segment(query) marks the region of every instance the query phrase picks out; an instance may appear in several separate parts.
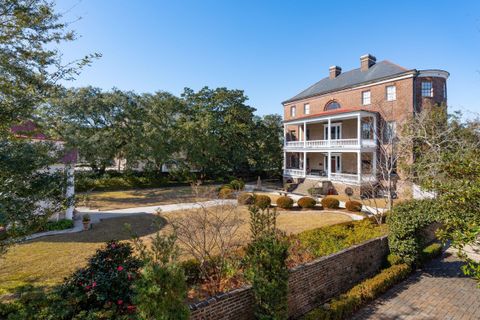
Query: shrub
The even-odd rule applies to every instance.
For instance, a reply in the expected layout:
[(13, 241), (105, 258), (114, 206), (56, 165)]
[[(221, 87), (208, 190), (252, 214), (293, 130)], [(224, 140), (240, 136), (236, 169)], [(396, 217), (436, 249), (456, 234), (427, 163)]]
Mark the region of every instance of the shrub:
[(345, 319), (349, 317), (364, 304), (374, 299), (386, 291), (395, 284), (404, 279), (410, 274), (411, 270), (410, 266), (406, 264), (398, 264), (383, 270), (375, 276), (362, 282), (337, 298), (332, 299), (332, 300), (328, 306), (318, 308), (306, 315), (305, 319), (309, 320), (336, 319)]
[(256, 206), (263, 210), (271, 206), (271, 199), (269, 196), (265, 195), (255, 195), (254, 198), (254, 202), (255, 206)]
[(433, 243), (423, 249), (421, 255), (421, 262), (424, 263), (434, 258), (439, 257), (442, 253), (442, 248), (443, 248), (441, 243)]
[(238, 204), (243, 205), (250, 205), (254, 203), (254, 198), (252, 194), (246, 193), (242, 193), (237, 196)]
[(287, 196), (282, 196), (277, 199), (276, 203), (279, 208), (286, 209), (290, 209), (292, 208), (294, 203), (293, 199)]
[(182, 262), (181, 263), (181, 267), (183, 268), (187, 284), (192, 285), (197, 284), (201, 281), (202, 277), (201, 274), (200, 263), (198, 260), (194, 259), (190, 259)]
[(313, 198), (309, 197), (301, 197), (297, 202), (298, 206), (302, 208), (314, 208), (316, 204), (316, 202)]
[(245, 182), (239, 179), (233, 179), (229, 184), (230, 187), (234, 190), (238, 191), (243, 190), (245, 186)]
[(321, 200), (321, 202), (323, 207), (325, 208), (334, 209), (338, 209), (339, 207), (339, 200), (335, 198), (331, 197), (326, 197)]
[(387, 260), (390, 266), (397, 265), (403, 263), (402, 258), (397, 255), (391, 253), (387, 256)]
[(309, 188), (307, 191), (310, 195), (314, 197), (318, 197), (322, 194), (323, 190), (323, 188), (315, 187), (311, 187), (313, 188)]
[(421, 231), (432, 223), (436, 221), (439, 215), (435, 200), (412, 200), (400, 203), (393, 208), (392, 212), (388, 215), (387, 222), (389, 229), (389, 245), (391, 252), (399, 256), (405, 262), (409, 264), (413, 264), (419, 261), (422, 248), (427, 244)]
[(350, 201), (346, 201), (345, 206), (348, 211), (355, 212), (360, 212), (362, 208), (362, 203), (352, 200), (348, 200)]
[(254, 300), (254, 314), (256, 319), (287, 319), (288, 315), (288, 305), (287, 301), (288, 293), (288, 281), (289, 273), (286, 261), (288, 256), (289, 244), (285, 235), (280, 233), (276, 228), (276, 211), (272, 212), (268, 209), (260, 211), (258, 207), (252, 206), (250, 210), (252, 234), (252, 241), (248, 246), (246, 252), (247, 270), (246, 274), (252, 285), (252, 289)]
[(225, 187), (227, 186), (221, 188), (218, 194), (219, 198), (224, 199), (229, 199), (233, 198), (234, 194), (234, 190), (229, 187)]
[(48, 221), (45, 225), (41, 230), (42, 231), (47, 231), (62, 230), (69, 229), (74, 227), (74, 223), (73, 220), (63, 219), (56, 221)]
[(76, 271), (73, 275), (66, 279), (60, 290), (60, 296), (74, 306), (74, 314), (81, 312), (95, 312), (99, 310), (107, 310), (114, 314), (124, 314), (131, 313), (134, 309), (132, 304), (133, 300), (133, 283), (137, 278), (141, 262), (132, 255), (133, 251), (131, 246), (127, 243), (120, 243), (116, 241), (111, 241), (107, 243), (105, 248), (97, 250), (95, 254), (90, 258), (87, 266)]

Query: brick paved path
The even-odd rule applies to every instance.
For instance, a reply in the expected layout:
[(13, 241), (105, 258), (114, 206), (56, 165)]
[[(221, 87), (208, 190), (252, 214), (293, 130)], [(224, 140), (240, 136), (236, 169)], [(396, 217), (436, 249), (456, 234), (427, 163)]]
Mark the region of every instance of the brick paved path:
[(354, 320), (373, 319), (391, 320), (404, 319), (427, 319), (431, 320), (452, 319), (458, 320), (471, 319), (480, 319), (480, 291), (474, 280), (463, 276), (460, 269), (461, 263), (452, 251), (448, 250), (442, 257), (429, 263), (422, 271), (418, 271), (411, 276), (407, 280), (391, 289), (379, 298), (359, 311), (353, 318)]

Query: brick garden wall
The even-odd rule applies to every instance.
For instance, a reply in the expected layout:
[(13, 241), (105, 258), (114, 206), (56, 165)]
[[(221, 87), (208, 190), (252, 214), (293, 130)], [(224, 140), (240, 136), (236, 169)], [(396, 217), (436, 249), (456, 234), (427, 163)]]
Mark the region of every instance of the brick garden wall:
[[(295, 267), (290, 271), (288, 304), (290, 317), (296, 318), (324, 303), (333, 297), (347, 290), (360, 281), (375, 274), (380, 268), (388, 252), (388, 241), (386, 235), (349, 248), (334, 254), (317, 259), (309, 263)], [(200, 303), (190, 306), (192, 311), (191, 318), (196, 320), (205, 319), (231, 319), (240, 320), (253, 319), (252, 300), (252, 295), (250, 287), (245, 287), (209, 299)]]

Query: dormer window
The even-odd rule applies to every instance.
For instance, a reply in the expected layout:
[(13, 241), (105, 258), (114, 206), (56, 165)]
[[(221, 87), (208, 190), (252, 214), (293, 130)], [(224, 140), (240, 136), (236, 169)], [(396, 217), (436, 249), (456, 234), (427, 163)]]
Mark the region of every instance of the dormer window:
[(328, 103), (327, 104), (325, 107), (325, 110), (332, 110), (339, 109), (341, 107), (339, 103), (335, 101), (332, 101)]
[(290, 110), (290, 115), (291, 117), (295, 117), (296, 115), (296, 107), (294, 106), (292, 106)]
[(310, 107), (309, 103), (305, 103), (307, 104), (304, 104), (304, 114), (306, 115), (310, 114)]

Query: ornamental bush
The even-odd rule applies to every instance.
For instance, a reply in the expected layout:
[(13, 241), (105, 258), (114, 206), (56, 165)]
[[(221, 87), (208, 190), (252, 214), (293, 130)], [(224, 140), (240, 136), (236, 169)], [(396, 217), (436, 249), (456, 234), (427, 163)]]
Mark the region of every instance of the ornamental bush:
[(362, 203), (352, 200), (348, 200), (350, 201), (346, 201), (345, 206), (348, 211), (355, 212), (360, 212), (362, 208)]
[(227, 186), (225, 186), (221, 188), (218, 194), (219, 198), (224, 199), (230, 199), (234, 197), (234, 190)]
[(392, 253), (398, 255), (405, 263), (412, 264), (419, 262), (422, 249), (426, 244), (423, 235), (422, 230), (438, 219), (439, 211), (435, 200), (426, 200), (412, 200), (400, 203), (393, 208), (387, 219), (387, 223), (389, 227), (389, 246)]
[(286, 209), (290, 209), (292, 208), (294, 203), (293, 199), (287, 196), (282, 196), (277, 199), (276, 203), (279, 208)]
[(245, 186), (245, 182), (240, 179), (233, 179), (228, 185), (234, 190), (238, 191), (243, 190)]
[(133, 250), (129, 243), (122, 243), (115, 241), (111, 241), (107, 243), (105, 248), (99, 249), (96, 252), (89, 260), (87, 266), (76, 271), (73, 275), (66, 279), (60, 290), (60, 297), (65, 300), (69, 301), (73, 308), (71, 317), (81, 312), (85, 313), (101, 311), (117, 315), (133, 313), (135, 310), (133, 303), (133, 283), (138, 278), (141, 261), (133, 256)]
[(339, 200), (335, 198), (331, 197), (326, 197), (321, 200), (321, 202), (323, 207), (325, 208), (334, 209), (338, 209), (339, 207)]
[(313, 198), (309, 197), (301, 197), (297, 202), (298, 206), (302, 208), (314, 208), (316, 204), (316, 202)]
[(73, 228), (74, 224), (73, 220), (61, 219), (62, 220), (54, 221), (49, 221), (39, 230), (42, 231), (47, 231), (62, 230), (66, 229)]
[(394, 285), (407, 277), (411, 272), (410, 266), (406, 264), (398, 264), (383, 270), (375, 276), (362, 282), (338, 297), (333, 299), (327, 306), (323, 306), (314, 310), (306, 315), (305, 319), (308, 320), (347, 319), (364, 304), (374, 299)]
[(240, 193), (237, 198), (238, 204), (241, 205), (250, 205), (254, 203), (254, 198), (252, 194), (246, 193)]
[(254, 202), (255, 206), (256, 206), (263, 210), (271, 206), (271, 199), (269, 196), (265, 195), (255, 195), (254, 198)]

